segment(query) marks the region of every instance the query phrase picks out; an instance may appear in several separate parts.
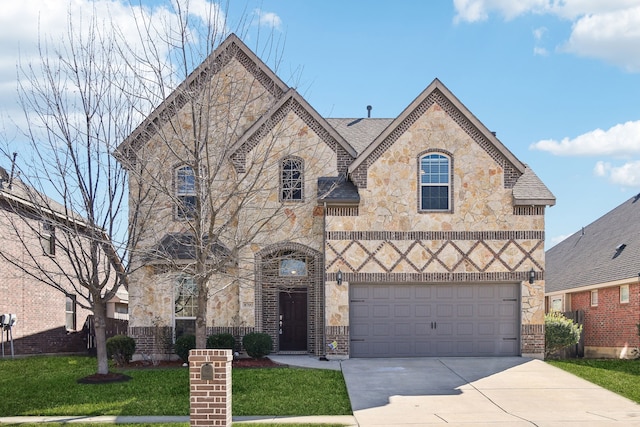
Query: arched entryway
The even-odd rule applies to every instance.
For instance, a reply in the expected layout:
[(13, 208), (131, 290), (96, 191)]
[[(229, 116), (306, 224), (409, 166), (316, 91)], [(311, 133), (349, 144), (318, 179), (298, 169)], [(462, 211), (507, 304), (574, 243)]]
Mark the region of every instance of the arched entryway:
[(258, 329), (270, 335), (274, 342), (274, 350), (281, 353), (286, 352), (322, 354), (322, 336), (324, 321), (324, 299), (322, 273), (322, 254), (306, 246), (295, 243), (281, 243), (266, 248), (258, 253), (256, 257), (256, 325)]

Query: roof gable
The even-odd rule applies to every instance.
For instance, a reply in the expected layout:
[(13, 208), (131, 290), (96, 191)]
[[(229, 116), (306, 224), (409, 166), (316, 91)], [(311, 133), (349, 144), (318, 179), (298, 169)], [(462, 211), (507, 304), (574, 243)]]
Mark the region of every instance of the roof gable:
[(338, 161), (338, 172), (344, 173), (357, 154), (351, 145), (321, 116), (294, 89), (290, 89), (280, 99), (277, 103), (245, 132), (231, 150), (233, 163), (237, 171), (244, 171), (246, 156), (260, 141), (270, 131), (290, 112), (294, 113), (329, 146), (337, 153)]
[(640, 269), (637, 261), (640, 257), (640, 193), (604, 215), (595, 221), (553, 247), (546, 252), (546, 267), (545, 280), (547, 293), (633, 278), (637, 279)]
[(365, 150), (364, 150), (349, 168), (349, 172), (357, 184), (362, 187), (366, 187), (366, 171), (369, 165), (379, 158), (394, 142), (434, 104), (438, 105), (475, 141), (505, 170), (505, 188), (512, 188), (518, 179), (525, 171), (525, 165), (518, 160), (453, 94), (436, 78)]
[(145, 144), (168, 119), (174, 115), (187, 103), (188, 99), (184, 94), (190, 91), (199, 90), (217, 73), (235, 57), (242, 64), (271, 95), (278, 99), (288, 90), (288, 86), (260, 59), (234, 34), (232, 33), (195, 69), (191, 73), (129, 136), (126, 140), (121, 143), (116, 151), (126, 158), (131, 150), (135, 151)]

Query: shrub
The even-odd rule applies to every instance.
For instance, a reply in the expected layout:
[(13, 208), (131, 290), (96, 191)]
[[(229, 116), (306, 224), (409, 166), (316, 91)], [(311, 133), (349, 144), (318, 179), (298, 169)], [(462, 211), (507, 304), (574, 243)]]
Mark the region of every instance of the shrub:
[(219, 334), (210, 335), (207, 339), (206, 346), (209, 349), (228, 349), (233, 350), (235, 346), (235, 339), (233, 335), (229, 333), (221, 333)]
[(579, 342), (582, 330), (582, 326), (577, 324), (572, 320), (567, 318), (558, 311), (552, 311), (545, 315), (545, 358), (556, 352), (568, 346), (576, 344)]
[(194, 335), (186, 334), (177, 338), (173, 348), (175, 352), (185, 363), (188, 362), (189, 351), (196, 348), (196, 339)]
[(117, 335), (107, 339), (106, 342), (107, 354), (109, 358), (112, 358), (117, 366), (123, 366), (129, 363), (135, 351), (136, 346), (133, 338), (123, 335)]
[(242, 343), (248, 355), (253, 358), (258, 359), (263, 357), (267, 355), (271, 352), (273, 344), (272, 338), (268, 334), (259, 332), (253, 332), (246, 334), (243, 338)]

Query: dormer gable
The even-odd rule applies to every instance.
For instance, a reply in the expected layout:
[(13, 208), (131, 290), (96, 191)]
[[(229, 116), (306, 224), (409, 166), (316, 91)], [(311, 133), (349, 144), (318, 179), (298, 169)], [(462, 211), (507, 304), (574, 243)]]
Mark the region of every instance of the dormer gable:
[(239, 139), (231, 150), (233, 163), (238, 172), (244, 172), (245, 166), (246, 154), (252, 150), (260, 141), (268, 133), (291, 112), (295, 114), (326, 144), (336, 153), (338, 161), (337, 168), (338, 172), (342, 174), (346, 173), (348, 165), (352, 163), (357, 153), (337, 131), (301, 96), (293, 89), (289, 89), (274, 106), (249, 128)]
[(445, 112), (505, 170), (505, 188), (512, 188), (525, 170), (525, 165), (518, 160), (454, 95), (439, 79), (435, 80), (363, 151), (349, 168), (352, 178), (359, 187), (367, 187), (366, 172), (368, 165), (374, 162), (414, 123), (435, 103)]

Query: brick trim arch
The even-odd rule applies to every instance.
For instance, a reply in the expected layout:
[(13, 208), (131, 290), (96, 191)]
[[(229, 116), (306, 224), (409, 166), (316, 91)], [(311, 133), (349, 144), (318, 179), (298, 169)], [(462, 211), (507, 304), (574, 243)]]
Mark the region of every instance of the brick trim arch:
[[(323, 341), (324, 319), (324, 262), (322, 253), (302, 244), (291, 242), (281, 242), (264, 248), (255, 255), (255, 305), (256, 329), (269, 334), (274, 342), (274, 351), (279, 351), (279, 330), (278, 323), (279, 309), (278, 302), (279, 292), (285, 290), (307, 290), (307, 352), (316, 355), (322, 355), (324, 347)], [(298, 277), (280, 277), (277, 272), (273, 270), (273, 264), (269, 264), (280, 254), (284, 252), (306, 257), (307, 263), (307, 275)]]

